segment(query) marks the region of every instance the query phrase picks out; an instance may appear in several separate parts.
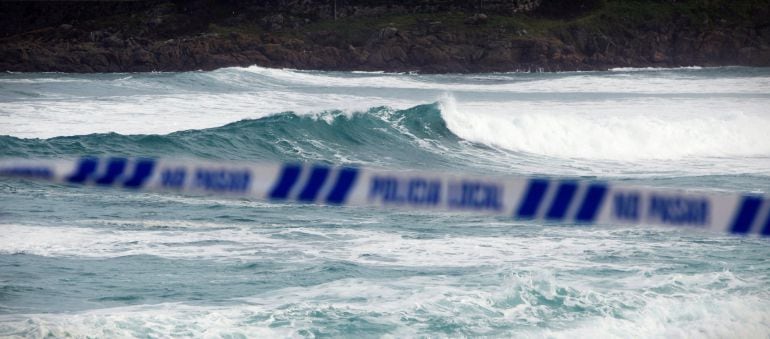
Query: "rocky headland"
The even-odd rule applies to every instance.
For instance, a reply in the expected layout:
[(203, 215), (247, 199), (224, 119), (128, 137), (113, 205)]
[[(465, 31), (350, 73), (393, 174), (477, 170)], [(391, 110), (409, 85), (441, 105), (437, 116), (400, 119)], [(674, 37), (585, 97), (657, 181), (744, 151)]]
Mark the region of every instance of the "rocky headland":
[(635, 1), (609, 0), (422, 0), (407, 2), (387, 0), (290, 0), (234, 1), (193, 0), (189, 1), (53, 2), (0, 2), (0, 71), (45, 72), (130, 72), (208, 70), (222, 67), (254, 65), (303, 69), (381, 71), (439, 73), (452, 72), (544, 71), (601, 70), (615, 67), (742, 66), (770, 66), (770, 0), (721, 1), (717, 0), (679, 0)]

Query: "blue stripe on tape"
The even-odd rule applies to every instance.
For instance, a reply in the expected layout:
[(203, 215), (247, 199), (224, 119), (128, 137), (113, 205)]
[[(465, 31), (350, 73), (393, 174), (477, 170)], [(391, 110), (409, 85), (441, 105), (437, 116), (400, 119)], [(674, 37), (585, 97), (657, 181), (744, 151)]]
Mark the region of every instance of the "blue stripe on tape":
[(516, 217), (524, 219), (534, 218), (538, 208), (545, 195), (549, 182), (543, 179), (531, 179), (529, 182), (528, 188), (524, 198), (521, 203), (516, 213)]
[(596, 183), (589, 186), (585, 195), (582, 203), (574, 219), (579, 222), (592, 223), (596, 217), (596, 215), (601, 205), (607, 190), (607, 185)]
[(77, 169), (73, 174), (66, 179), (69, 183), (82, 183), (86, 181), (96, 170), (98, 165), (98, 160), (95, 158), (83, 158), (79, 160)]
[(330, 169), (325, 166), (317, 165), (312, 168), (310, 176), (307, 182), (300, 193), (297, 199), (303, 202), (313, 202), (318, 194), (329, 173)]
[(333, 204), (343, 204), (345, 201), (350, 190), (354, 184), (357, 178), (358, 174), (358, 169), (354, 168), (342, 168), (339, 172), (336, 183), (328, 195), (326, 199), (327, 202)]
[(136, 161), (135, 170), (132, 177), (127, 180), (123, 183), (124, 187), (131, 188), (137, 188), (141, 187), (144, 183), (151, 175), (155, 165), (155, 161), (151, 159), (141, 159)]
[(577, 183), (568, 181), (569, 182), (562, 182), (558, 188), (556, 195), (546, 215), (546, 219), (559, 220), (564, 218), (566, 214), (577, 187)]
[(106, 173), (102, 177), (98, 178), (95, 182), (100, 185), (109, 185), (113, 184), (116, 179), (124, 172), (126, 165), (127, 159), (123, 158), (112, 158), (108, 161)]
[(741, 206), (734, 219), (731, 227), (730, 232), (744, 234), (749, 232), (759, 210), (762, 200), (761, 198), (754, 196), (744, 196), (742, 200)]
[(287, 164), (283, 167), (280, 178), (269, 194), (269, 198), (274, 199), (286, 199), (290, 192), (300, 175), (302, 168), (300, 165), (292, 164)]

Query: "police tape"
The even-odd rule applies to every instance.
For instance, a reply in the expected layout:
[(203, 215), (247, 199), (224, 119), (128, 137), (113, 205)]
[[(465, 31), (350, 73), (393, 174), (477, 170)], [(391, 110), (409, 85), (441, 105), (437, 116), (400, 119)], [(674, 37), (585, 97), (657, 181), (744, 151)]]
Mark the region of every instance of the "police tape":
[(108, 157), (85, 157), (77, 160), (36, 160), (22, 159), (0, 160), (0, 176), (44, 180), (57, 183), (117, 187), (133, 190), (240, 196), (276, 202), (291, 202), (354, 206), (389, 207), (430, 210), (467, 211), (510, 216), (522, 220), (536, 220), (560, 223), (683, 226), (740, 234), (756, 234), (770, 236), (770, 197), (752, 194), (705, 192), (630, 186), (599, 181), (581, 181), (565, 179), (515, 177), (488, 177), (456, 175), (445, 173), (392, 171), (364, 168), (292, 163), (280, 164), (261, 164), (178, 161), (163, 159)]

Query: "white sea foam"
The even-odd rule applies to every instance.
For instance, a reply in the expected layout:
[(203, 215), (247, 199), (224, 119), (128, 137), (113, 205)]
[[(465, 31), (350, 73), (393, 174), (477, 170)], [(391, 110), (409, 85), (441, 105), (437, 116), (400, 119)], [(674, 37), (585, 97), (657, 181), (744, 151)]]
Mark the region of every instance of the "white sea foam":
[[(531, 239), (515, 237), (449, 237), (434, 239), (419, 239), (388, 231), (345, 229), (318, 229), (301, 227), (284, 230), (254, 226), (241, 228), (226, 224), (139, 220), (135, 222), (106, 220), (92, 227), (59, 227), (24, 225), (0, 225), (5, 230), (0, 236), (0, 253), (11, 254), (21, 253), (55, 257), (116, 257), (130, 255), (150, 255), (169, 258), (248, 261), (269, 258), (303, 261), (332, 260), (382, 265), (467, 267), (486, 264), (496, 264), (549, 257), (557, 246), (566, 260), (560, 265), (568, 265), (572, 257), (582, 252), (581, 246), (565, 247), (566, 243), (593, 241), (587, 239), (550, 241), (547, 237), (533, 244)], [(303, 257), (283, 256), (284, 253), (304, 253)], [(181, 227), (184, 231), (169, 229)], [(211, 242), (204, 246), (199, 244)]]
[[(757, 156), (767, 158), (770, 154), (770, 141), (764, 136), (770, 125), (766, 108), (770, 103), (770, 76), (710, 77), (670, 72), (648, 72), (634, 78), (621, 73), (588, 72), (553, 75), (504, 74), (478, 75), (429, 75), (313, 72), (253, 67), (231, 68), (210, 72), (95, 78), (67, 75), (20, 79), (15, 75), (4, 80), (11, 88), (40, 95), (32, 98), (12, 92), (1, 92), (0, 113), (5, 117), (0, 133), (19, 137), (40, 138), (67, 135), (114, 132), (125, 134), (163, 134), (181, 130), (215, 127), (243, 119), (258, 118), (285, 111), (310, 114), (331, 110), (362, 112), (371, 107), (382, 106), (400, 109), (431, 102), (445, 92), (452, 92), (458, 101), (442, 100), (443, 115), (450, 129), (461, 138), (515, 151), (554, 157), (605, 160), (635, 160)], [(85, 86), (81, 92), (70, 85), (62, 87), (59, 80)], [(769, 168), (765, 162), (751, 168)], [(115, 89), (105, 92), (103, 86)]]
[(243, 323), (249, 320), (250, 312), (242, 309), (237, 311), (227, 308), (194, 307), (178, 304), (161, 304), (90, 311), (76, 314), (45, 314), (0, 316), (0, 336), (24, 338), (63, 337), (86, 338), (109, 338), (150, 337), (158, 338), (187, 337), (209, 338), (220, 337), (243, 337), (247, 338), (286, 337), (296, 332), (290, 328), (278, 328), (257, 324), (249, 326)]
[[(462, 138), (512, 150), (556, 157), (629, 160), (640, 159), (675, 159), (691, 157), (769, 156), (770, 144), (764, 133), (770, 126), (770, 118), (765, 109), (770, 103), (770, 77), (694, 77), (676, 74), (647, 74), (642, 77), (615, 76), (605, 73), (579, 73), (555, 76), (542, 76), (501, 74), (484, 76), (326, 73), (249, 67), (225, 69), (213, 72), (164, 75), (109, 79), (111, 86), (118, 86), (107, 96), (88, 96), (88, 89), (77, 95), (65, 91), (56, 81), (85, 83), (95, 92), (101, 80), (69, 76), (62, 78), (0, 79), (12, 83), (28, 81), (39, 82), (41, 87), (19, 87), (24, 91), (35, 92), (45, 99), (6, 95), (15, 99), (0, 103), (0, 113), (5, 116), (0, 133), (22, 137), (39, 137), (114, 132), (125, 134), (163, 134), (181, 130), (209, 128), (248, 118), (258, 118), (284, 111), (306, 114), (338, 109), (347, 112), (361, 112), (375, 106), (388, 106), (394, 109), (402, 109), (435, 100), (441, 93), (452, 92), (458, 101), (442, 100), (443, 114), (451, 130)], [(236, 86), (232, 91), (210, 92), (207, 87)]]
[(681, 159), (691, 157), (770, 157), (770, 141), (766, 134), (770, 124), (770, 116), (762, 104), (765, 100), (724, 101), (717, 99), (681, 100), (656, 98), (584, 103), (577, 102), (566, 105), (561, 102), (512, 102), (504, 106), (491, 106), (486, 103), (456, 101), (453, 96), (448, 95), (441, 99), (442, 114), (450, 130), (465, 139), (517, 151), (563, 158), (575, 158), (609, 160)]
[(759, 295), (729, 296), (716, 291), (662, 295), (643, 290), (611, 291), (571, 284), (546, 272), (529, 272), (525, 271), (483, 284), (463, 278), (443, 276), (390, 279), (343, 279), (315, 286), (284, 288), (237, 300), (226, 306), (198, 306), (174, 303), (113, 308), (75, 313), (6, 315), (0, 316), (0, 335), (97, 337), (106, 336), (191, 336), (198, 337), (221, 336), (266, 336), (349, 335), (356, 333), (366, 336), (473, 335), (515, 335), (521, 337), (626, 337), (630, 334), (642, 337), (718, 337), (765, 338), (770, 332), (770, 308)]
[[(420, 89), (459, 92), (476, 92), (527, 93), (538, 94), (550, 92), (557, 93), (632, 93), (673, 95), (680, 94), (723, 93), (766, 94), (770, 86), (770, 78), (765, 77), (747, 78), (695, 78), (687, 76), (673, 75), (655, 77), (653, 73), (649, 78), (640, 79), (598, 72), (582, 73), (564, 73), (553, 76), (503, 73), (483, 76), (445, 75), (377, 74), (358, 74), (352, 77), (346, 73), (333, 73), (266, 68), (255, 66), (245, 68), (230, 68), (229, 72), (250, 72), (261, 76), (269, 81), (293, 86), (394, 89)], [(484, 80), (479, 82), (473, 82), (468, 80)]]
[(685, 297), (661, 297), (648, 301), (644, 308), (628, 313), (627, 318), (607, 317), (587, 320), (574, 328), (562, 330), (539, 332), (536, 336), (544, 335), (555, 338), (595, 337), (599, 336), (607, 338), (628, 338), (630, 333), (637, 337), (684, 338), (766, 338), (770, 335), (770, 308), (763, 299), (755, 296), (732, 296), (715, 298), (711, 295), (705, 294), (700, 296), (692, 295)]
[[(195, 259), (245, 262), (259, 260), (275, 260), (299, 263), (310, 263), (331, 261), (357, 263), (365, 265), (415, 267), (473, 267), (481, 265), (516, 265), (558, 269), (577, 268), (594, 265), (587, 261), (595, 255), (584, 249), (610, 249), (615, 255), (653, 253), (655, 249), (634, 241), (634, 237), (622, 239), (609, 229), (595, 228), (588, 230), (557, 228), (544, 228), (535, 235), (524, 237), (517, 233), (507, 236), (495, 233), (489, 236), (448, 236), (424, 239), (412, 231), (398, 232), (387, 230), (349, 228), (277, 227), (270, 224), (229, 224), (225, 223), (151, 220), (105, 220), (79, 222), (82, 227), (67, 227), (9, 224), (0, 225), (4, 231), (0, 235), (0, 253), (7, 254), (21, 253), (53, 257), (83, 257), (108, 258), (132, 255), (148, 255), (174, 259)], [(487, 223), (484, 227), (490, 231), (534, 226), (518, 226), (512, 223)], [(357, 220), (341, 216), (340, 224), (354, 225), (377, 223), (378, 219), (368, 218)], [(620, 270), (644, 268), (630, 268), (621, 264), (606, 263), (602, 267)], [(677, 230), (665, 229), (652, 229), (663, 234), (676, 234)], [(312, 224), (307, 220), (290, 218), (289, 223)], [(700, 245), (687, 243), (691, 250), (701, 250)], [(433, 219), (440, 223), (442, 219), (437, 214)], [(620, 228), (619, 230), (639, 231), (632, 228)], [(570, 234), (569, 238), (557, 237), (566, 233)]]
[(114, 132), (122, 134), (165, 134), (182, 130), (210, 128), (245, 119), (255, 119), (282, 112), (291, 111), (300, 114), (318, 113), (325, 110), (364, 111), (373, 106), (390, 105), (402, 108), (410, 107), (415, 102), (405, 103), (377, 98), (336, 94), (312, 94), (287, 91), (272, 91), (259, 93), (213, 94), (138, 95), (129, 97), (65, 99), (53, 101), (17, 101), (0, 103), (0, 112), (8, 114), (0, 130), (0, 134), (31, 138), (44, 138), (67, 135), (79, 135)]
[[(60, 257), (117, 257), (131, 255), (151, 255), (181, 259), (185, 258), (196, 259), (237, 258), (240, 251), (249, 251), (246, 246), (265, 247), (272, 248), (285, 241), (271, 239), (267, 235), (229, 228), (222, 224), (218, 230), (193, 232), (197, 225), (192, 223), (173, 221), (168, 223), (157, 222), (151, 223), (155, 229), (131, 231), (110, 229), (110, 222), (106, 223), (107, 228), (76, 227), (72, 228), (12, 225), (3, 225), (4, 233), (1, 237), (0, 254), (16, 254), (20, 253), (45, 256)], [(180, 225), (190, 231), (182, 232), (165, 229), (172, 227), (180, 227)], [(145, 228), (147, 221), (142, 221), (136, 226)], [(214, 242), (208, 246), (200, 246), (206, 242)], [(129, 222), (124, 222), (120, 224), (125, 226)]]
[(700, 66), (682, 66), (684, 67), (669, 68), (647, 67), (638, 68), (632, 67), (623, 67), (613, 68), (609, 71), (618, 72), (634, 72), (657, 71), (662, 71), (685, 70), (701, 70), (704, 68)]

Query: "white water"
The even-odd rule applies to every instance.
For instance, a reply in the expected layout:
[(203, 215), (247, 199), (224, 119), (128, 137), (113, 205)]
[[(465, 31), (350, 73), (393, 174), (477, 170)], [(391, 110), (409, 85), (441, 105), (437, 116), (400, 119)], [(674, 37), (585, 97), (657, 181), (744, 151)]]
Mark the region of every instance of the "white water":
[[(0, 184), (0, 336), (39, 337), (257, 337), (344, 336), (427, 337), (498, 336), (571, 338), (578, 337), (768, 338), (770, 318), (766, 240), (667, 228), (602, 226), (588, 227), (543, 225), (464, 215), (364, 210), (93, 190), (11, 181)], [(330, 122), (328, 111), (361, 112), (378, 105), (401, 109), (437, 101), (449, 130), (466, 141), (490, 146), (454, 148), (413, 137), (422, 148), (443, 156), (440, 163), (487, 162), (467, 167), (501, 172), (648, 179), (658, 184), (766, 192), (770, 166), (770, 72), (763, 69), (661, 69), (553, 74), (432, 75), (308, 72), (251, 67), (175, 74), (69, 75), (62, 74), (4, 75), (0, 78), (0, 135), (34, 138), (109, 132), (150, 134), (211, 127), (286, 111), (310, 114)], [(18, 140), (8, 138), (7, 150)]]
[(331, 110), (360, 112), (379, 105), (400, 109), (440, 100), (443, 115), (450, 129), (461, 138), (515, 151), (555, 157), (612, 160), (680, 159), (690, 157), (770, 157), (770, 139), (765, 136), (770, 127), (770, 74), (747, 76), (728, 72), (729, 76), (710, 76), (700, 69), (668, 70), (624, 70), (608, 73), (594, 72), (551, 75), (523, 74), (501, 74), (465, 76), (362, 73), (323, 73), (253, 67), (198, 73), (118, 75), (106, 82), (86, 75), (43, 75), (32, 78), (4, 77), (0, 81), (0, 114), (3, 118), (0, 134), (30, 138), (114, 132), (124, 134), (163, 134), (183, 130), (209, 128), (244, 119), (253, 119), (290, 110), (300, 114), (313, 114)]
[[(35, 314), (22, 317), (0, 316), (0, 332), (5, 328), (26, 328), (13, 334), (28, 337), (142, 337), (146, 336), (247, 337), (288, 337), (305, 336), (321, 323), (327, 327), (319, 333), (345, 335), (346, 319), (354, 319), (392, 329), (387, 337), (412, 337), (431, 333), (429, 317), (447, 317), (470, 333), (494, 333), (495, 327), (517, 325), (528, 328), (508, 333), (517, 337), (534, 338), (548, 337), (557, 338), (596, 337), (613, 338), (642, 337), (691, 338), (766, 338), (766, 324), (770, 321), (770, 308), (757, 297), (744, 298), (710, 293), (706, 290), (670, 297), (653, 293), (613, 292), (588, 287), (563, 291), (560, 281), (552, 275), (524, 273), (505, 277), (501, 286), (468, 286), (456, 278), (448, 277), (441, 279), (411, 278), (394, 281), (358, 279), (345, 279), (308, 288), (287, 288), (245, 299), (235, 305), (223, 306), (195, 306), (175, 303), (114, 308), (70, 314)], [(600, 310), (596, 316), (572, 318), (570, 314), (556, 315), (547, 305), (537, 305), (537, 296), (549, 300), (557, 300), (575, 307)], [(538, 328), (545, 316), (567, 328), (561, 329)], [(722, 278), (735, 279), (728, 272)], [(522, 305), (512, 300), (526, 300)]]
[(770, 139), (767, 135), (770, 125), (770, 114), (764, 106), (770, 103), (767, 98), (737, 102), (717, 99), (675, 100), (660, 98), (629, 99), (610, 101), (605, 100), (568, 103), (553, 101), (493, 103), (485, 102), (458, 102), (450, 95), (441, 101), (442, 114), (449, 128), (457, 135), (464, 139), (517, 151), (563, 158), (575, 158), (615, 160), (678, 159), (689, 157), (745, 157), (770, 155)]

